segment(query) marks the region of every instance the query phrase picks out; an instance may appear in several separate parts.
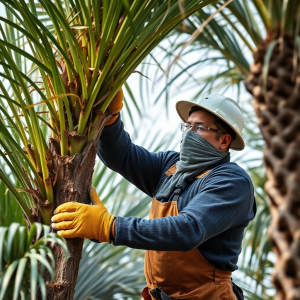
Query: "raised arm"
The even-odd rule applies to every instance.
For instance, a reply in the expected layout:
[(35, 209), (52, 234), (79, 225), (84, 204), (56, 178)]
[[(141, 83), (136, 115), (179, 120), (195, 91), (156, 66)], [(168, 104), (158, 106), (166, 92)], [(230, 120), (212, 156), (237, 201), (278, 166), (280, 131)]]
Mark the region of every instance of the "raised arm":
[[(115, 227), (115, 245), (124, 245), (134, 248), (149, 250), (164, 251), (189, 251), (199, 246), (209, 239), (229, 229), (242, 224), (246, 224), (255, 216), (255, 205), (252, 185), (247, 178), (235, 173), (221, 174), (216, 173), (212, 176), (207, 175), (207, 183), (203, 182), (203, 188), (201, 188), (201, 192), (194, 196), (188, 204), (180, 211), (178, 216), (171, 216), (164, 218), (149, 220), (133, 217), (124, 218), (122, 217), (117, 217)], [(179, 198), (179, 202), (185, 202), (185, 198)]]
[(102, 161), (106, 166), (120, 174), (148, 195), (152, 197), (163, 173), (179, 159), (179, 154), (173, 151), (153, 153), (148, 151), (142, 147), (136, 145), (132, 143), (129, 134), (124, 129), (123, 122), (119, 119), (114, 124), (106, 127), (105, 128), (98, 143), (98, 155)]

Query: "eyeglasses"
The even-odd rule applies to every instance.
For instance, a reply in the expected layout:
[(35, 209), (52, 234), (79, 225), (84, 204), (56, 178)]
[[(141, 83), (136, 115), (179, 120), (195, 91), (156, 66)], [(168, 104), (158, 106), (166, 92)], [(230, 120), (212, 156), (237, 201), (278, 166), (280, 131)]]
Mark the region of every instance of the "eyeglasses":
[(196, 124), (192, 125), (189, 123), (186, 122), (181, 124), (181, 130), (182, 132), (186, 132), (188, 129), (192, 129), (196, 134), (201, 135), (207, 132), (207, 131), (211, 131), (219, 133), (225, 134), (225, 132), (221, 131), (220, 130), (211, 128), (203, 124)]

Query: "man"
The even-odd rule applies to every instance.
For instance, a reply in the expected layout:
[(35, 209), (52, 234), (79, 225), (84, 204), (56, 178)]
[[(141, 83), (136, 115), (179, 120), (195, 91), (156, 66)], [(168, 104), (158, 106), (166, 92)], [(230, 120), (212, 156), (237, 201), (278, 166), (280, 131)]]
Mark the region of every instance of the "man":
[(221, 95), (213, 94), (197, 102), (179, 101), (176, 105), (177, 112), (184, 122), (181, 127), (183, 135), (179, 153), (172, 151), (153, 153), (131, 143), (129, 135), (124, 131), (122, 122), (118, 116), (121, 106), (122, 95), (115, 98), (110, 107), (114, 116), (100, 138), (98, 154), (102, 161), (110, 168), (119, 173), (147, 194), (153, 197), (149, 220), (133, 217), (116, 217), (108, 213), (92, 187), (90, 194), (93, 206), (72, 202), (61, 205), (56, 209), (52, 227), (65, 238), (83, 237), (104, 242), (113, 242), (116, 246), (120, 245), (147, 250), (145, 258), (145, 274), (148, 286), (141, 293), (145, 300), (162, 299), (184, 299), (195, 300), (236, 299), (231, 280), (231, 272), (237, 269), (237, 262), (241, 247), (244, 229), (255, 216), (256, 208), (252, 183), (246, 172), (235, 163), (231, 163), (229, 149), (243, 150), (244, 143), (241, 133), (243, 126), (243, 115), (237, 103), (231, 99)]

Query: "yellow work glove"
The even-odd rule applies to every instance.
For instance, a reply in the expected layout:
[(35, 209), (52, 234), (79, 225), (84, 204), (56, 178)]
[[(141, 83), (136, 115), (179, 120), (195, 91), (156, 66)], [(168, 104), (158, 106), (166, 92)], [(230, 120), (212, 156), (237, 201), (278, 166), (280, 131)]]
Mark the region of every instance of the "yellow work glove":
[(67, 202), (57, 207), (54, 211), (54, 215), (51, 220), (53, 222), (51, 226), (54, 230), (58, 230), (58, 234), (65, 238), (74, 238), (76, 237), (92, 239), (102, 242), (110, 242), (110, 237), (109, 235), (110, 227), (115, 216), (107, 212), (107, 209), (99, 198), (94, 187), (91, 187), (90, 192), (90, 198), (93, 204), (94, 205), (89, 205), (76, 202)]
[(106, 126), (111, 125), (116, 122), (116, 121), (118, 117), (119, 113), (123, 106), (123, 92), (122, 88), (120, 88), (109, 105), (110, 110), (113, 116), (109, 120), (106, 125)]

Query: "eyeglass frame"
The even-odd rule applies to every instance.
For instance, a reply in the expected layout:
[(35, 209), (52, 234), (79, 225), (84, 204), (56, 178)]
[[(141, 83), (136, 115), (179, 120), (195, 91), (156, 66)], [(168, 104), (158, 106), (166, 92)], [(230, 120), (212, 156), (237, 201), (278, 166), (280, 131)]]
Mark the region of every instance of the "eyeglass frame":
[[(212, 131), (218, 133), (226, 134), (227, 133), (220, 130), (212, 128), (204, 124), (198, 124), (200, 123), (193, 124), (193, 125), (187, 122), (183, 122), (182, 124), (181, 122), (181, 131), (184, 132), (185, 132), (189, 129), (192, 128), (192, 130), (196, 133), (198, 133), (194, 130), (193, 130), (195, 125), (206, 127), (204, 128), (208, 131)], [(187, 130), (183, 131), (182, 128), (184, 124), (189, 124), (190, 126), (191, 127), (187, 129)]]

